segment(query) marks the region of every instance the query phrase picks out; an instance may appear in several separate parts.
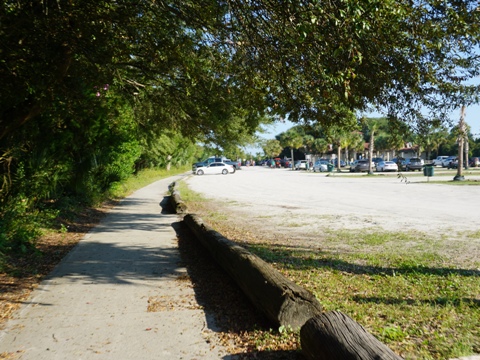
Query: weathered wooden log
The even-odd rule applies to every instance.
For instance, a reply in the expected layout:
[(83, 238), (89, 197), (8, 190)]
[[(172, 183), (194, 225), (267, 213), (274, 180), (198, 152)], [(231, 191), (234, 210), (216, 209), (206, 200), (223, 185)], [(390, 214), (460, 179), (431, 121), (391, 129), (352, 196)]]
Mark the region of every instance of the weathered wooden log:
[(193, 214), (189, 214), (184, 217), (184, 221), (215, 260), (235, 281), (245, 294), (260, 311), (277, 326), (289, 326), (294, 329), (299, 328), (310, 318), (321, 313), (322, 307), (313, 294), (288, 279), (263, 260), (240, 246), (227, 239), (204, 223), (201, 218)]
[(175, 181), (173, 182), (170, 184), (169, 184), (168, 188), (170, 193), (172, 193), (175, 189), (177, 185), (177, 184)]
[(389, 348), (365, 330), (362, 326), (346, 315), (337, 311), (332, 311), (321, 314), (312, 318), (305, 323), (301, 329), (300, 334), (302, 353), (307, 359), (314, 360), (401, 360), (402, 358), (396, 354)]
[(177, 214), (185, 214), (187, 211), (187, 207), (185, 203), (181, 198), (179, 191), (176, 188), (177, 185), (176, 182), (172, 182), (169, 186), (170, 198), (169, 197), (170, 203), (170, 205)]
[(176, 191), (173, 191), (170, 197), (171, 204), (174, 210), (177, 214), (183, 214), (187, 212), (187, 207), (185, 203), (181, 198), (179, 192), (175, 190)]

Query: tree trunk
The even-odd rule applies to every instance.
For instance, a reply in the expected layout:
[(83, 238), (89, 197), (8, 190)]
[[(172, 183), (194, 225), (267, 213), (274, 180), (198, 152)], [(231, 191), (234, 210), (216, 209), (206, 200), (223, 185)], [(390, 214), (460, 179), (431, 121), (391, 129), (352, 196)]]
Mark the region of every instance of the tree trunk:
[(465, 136), (464, 114), (465, 110), (465, 106), (461, 106), (461, 111), (459, 123), (459, 133), (458, 144), (459, 142), (458, 151), (457, 171), (457, 175), (454, 178), (454, 180), (459, 181), (464, 180), (464, 178), (462, 174), (463, 160), (463, 147)]
[(310, 360), (401, 360), (402, 358), (368, 332), (359, 324), (341, 312), (335, 311), (322, 314), (308, 320), (301, 329), (300, 333), (302, 352), (305, 357)]
[(293, 148), (291, 148), (291, 159), (292, 171), (295, 170), (294, 167), (294, 155)]
[(468, 156), (469, 150), (469, 141), (468, 136), (465, 130), (464, 135), (465, 135), (464, 146), (464, 151), (465, 155), (464, 159), (465, 169), (468, 169), (469, 163), (469, 154)]
[(374, 144), (374, 131), (372, 130), (370, 135), (369, 150), (369, 174), (373, 174), (372, 163), (373, 154)]
[(341, 149), (340, 145), (338, 145), (337, 150), (337, 171), (339, 172), (341, 171), (340, 160), (341, 153)]
[(184, 217), (184, 221), (193, 232), (196, 237), (209, 252), (215, 261), (229, 274), (255, 306), (270, 320), (277, 326), (289, 326), (294, 329), (299, 328), (310, 318), (321, 313), (322, 307), (313, 294), (288, 279), (263, 260), (240, 246), (227, 239), (204, 223), (200, 218), (193, 214), (189, 214)]

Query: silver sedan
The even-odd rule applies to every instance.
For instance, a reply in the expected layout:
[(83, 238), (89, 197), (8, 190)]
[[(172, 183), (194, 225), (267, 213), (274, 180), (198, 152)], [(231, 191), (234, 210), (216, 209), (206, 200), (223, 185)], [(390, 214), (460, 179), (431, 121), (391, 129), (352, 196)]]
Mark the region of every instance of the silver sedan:
[(379, 161), (376, 166), (376, 170), (377, 172), (392, 171), (397, 172), (398, 170), (398, 164), (392, 161)]

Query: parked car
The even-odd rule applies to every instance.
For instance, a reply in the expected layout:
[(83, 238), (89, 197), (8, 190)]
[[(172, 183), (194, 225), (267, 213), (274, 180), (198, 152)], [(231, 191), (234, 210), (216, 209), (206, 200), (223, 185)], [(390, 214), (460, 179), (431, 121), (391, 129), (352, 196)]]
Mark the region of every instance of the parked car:
[(278, 157), (273, 159), (275, 163), (275, 167), (277, 168), (281, 168), (282, 167), (282, 163), (283, 159), (282, 159)]
[(424, 163), (423, 159), (419, 158), (409, 158), (411, 159), (407, 159), (405, 163), (405, 170), (408, 171), (413, 171), (417, 170), (420, 171), (423, 169)]
[[(480, 166), (480, 158), (476, 157), (472, 157), (474, 158), (469, 159), (469, 163), (468, 166), (471, 167), (476, 167)], [(457, 169), (458, 167), (458, 158), (453, 159), (455, 160), (450, 161), (448, 165), (447, 164), (447, 169)], [(465, 168), (465, 159), (463, 165)]]
[(480, 165), (480, 158), (478, 157), (473, 157), (469, 159), (469, 166), (472, 167), (479, 167)]
[(452, 160), (448, 163), (447, 168), (448, 169), (457, 169), (458, 167), (458, 158), (456, 158)]
[[(362, 159), (364, 160), (355, 160), (350, 166), (350, 172), (368, 172), (369, 170), (369, 162), (370, 161)], [(374, 168), (373, 163), (372, 165), (372, 171)]]
[(316, 161), (313, 167), (313, 171), (316, 172), (327, 172), (328, 170), (329, 161), (324, 159), (321, 159)]
[(291, 168), (292, 166), (292, 162), (291, 158), (284, 158), (286, 159), (282, 159), (281, 163), (281, 167), (282, 166), (286, 168)]
[(222, 174), (226, 175), (230, 173), (234, 173), (235, 172), (235, 168), (231, 165), (227, 164), (223, 162), (213, 162), (206, 166), (201, 167), (196, 169), (194, 173), (198, 175), (209, 174)]
[(391, 161), (381, 161), (376, 164), (376, 171), (379, 172), (393, 171), (396, 172), (398, 171), (398, 166), (395, 162)]
[(457, 159), (457, 156), (448, 156), (447, 158), (442, 161), (442, 167), (447, 168), (445, 167), (449, 167), (448, 166), (451, 161), (453, 161)]
[(350, 162), (349, 169), (350, 172), (354, 172), (355, 170), (355, 168), (359, 160), (355, 160), (352, 162)]
[(195, 163), (192, 166), (192, 170), (194, 174), (198, 168), (207, 166), (212, 163), (215, 162), (223, 162), (224, 160), (224, 158), (220, 157), (209, 157), (209, 158), (203, 161)]
[(307, 160), (300, 160), (295, 162), (295, 170), (306, 170), (307, 168)]
[(442, 166), (443, 160), (444, 160), (449, 157), (447, 156), (437, 156), (437, 158), (432, 161), (432, 165), (435, 166)]
[(241, 168), (241, 161), (232, 161), (228, 159), (224, 159), (223, 162), (229, 165), (231, 165), (233, 166), (235, 170), (240, 170)]
[(401, 157), (397, 157), (399, 158), (395, 158), (391, 160), (396, 163), (398, 167), (398, 170), (401, 171), (405, 170), (405, 162), (406, 162), (405, 158)]
[[(346, 167), (346, 162), (344, 160), (340, 160), (340, 167)], [(337, 167), (338, 159), (333, 159), (331, 163), (336, 167)]]
[(373, 161), (375, 168), (376, 166), (379, 162), (383, 161), (383, 158), (379, 157), (374, 157), (373, 159), (372, 157), (372, 163)]

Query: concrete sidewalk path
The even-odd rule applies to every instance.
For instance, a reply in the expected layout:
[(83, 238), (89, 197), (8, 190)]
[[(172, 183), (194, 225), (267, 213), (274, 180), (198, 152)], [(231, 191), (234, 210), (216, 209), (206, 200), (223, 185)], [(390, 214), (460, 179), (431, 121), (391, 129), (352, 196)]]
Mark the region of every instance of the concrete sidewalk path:
[(109, 212), (102, 222), (95, 228), (78, 244), (33, 293), (27, 304), (20, 309), (0, 334), (0, 354), (15, 354), (14, 358), (27, 360), (56, 359), (224, 359), (230, 358), (215, 340), (214, 325), (197, 303), (191, 284), (187, 279), (186, 269), (181, 265), (173, 223), (178, 221), (177, 215), (163, 214), (160, 204), (166, 195), (170, 183), (181, 178), (177, 176), (158, 181), (134, 193)]

